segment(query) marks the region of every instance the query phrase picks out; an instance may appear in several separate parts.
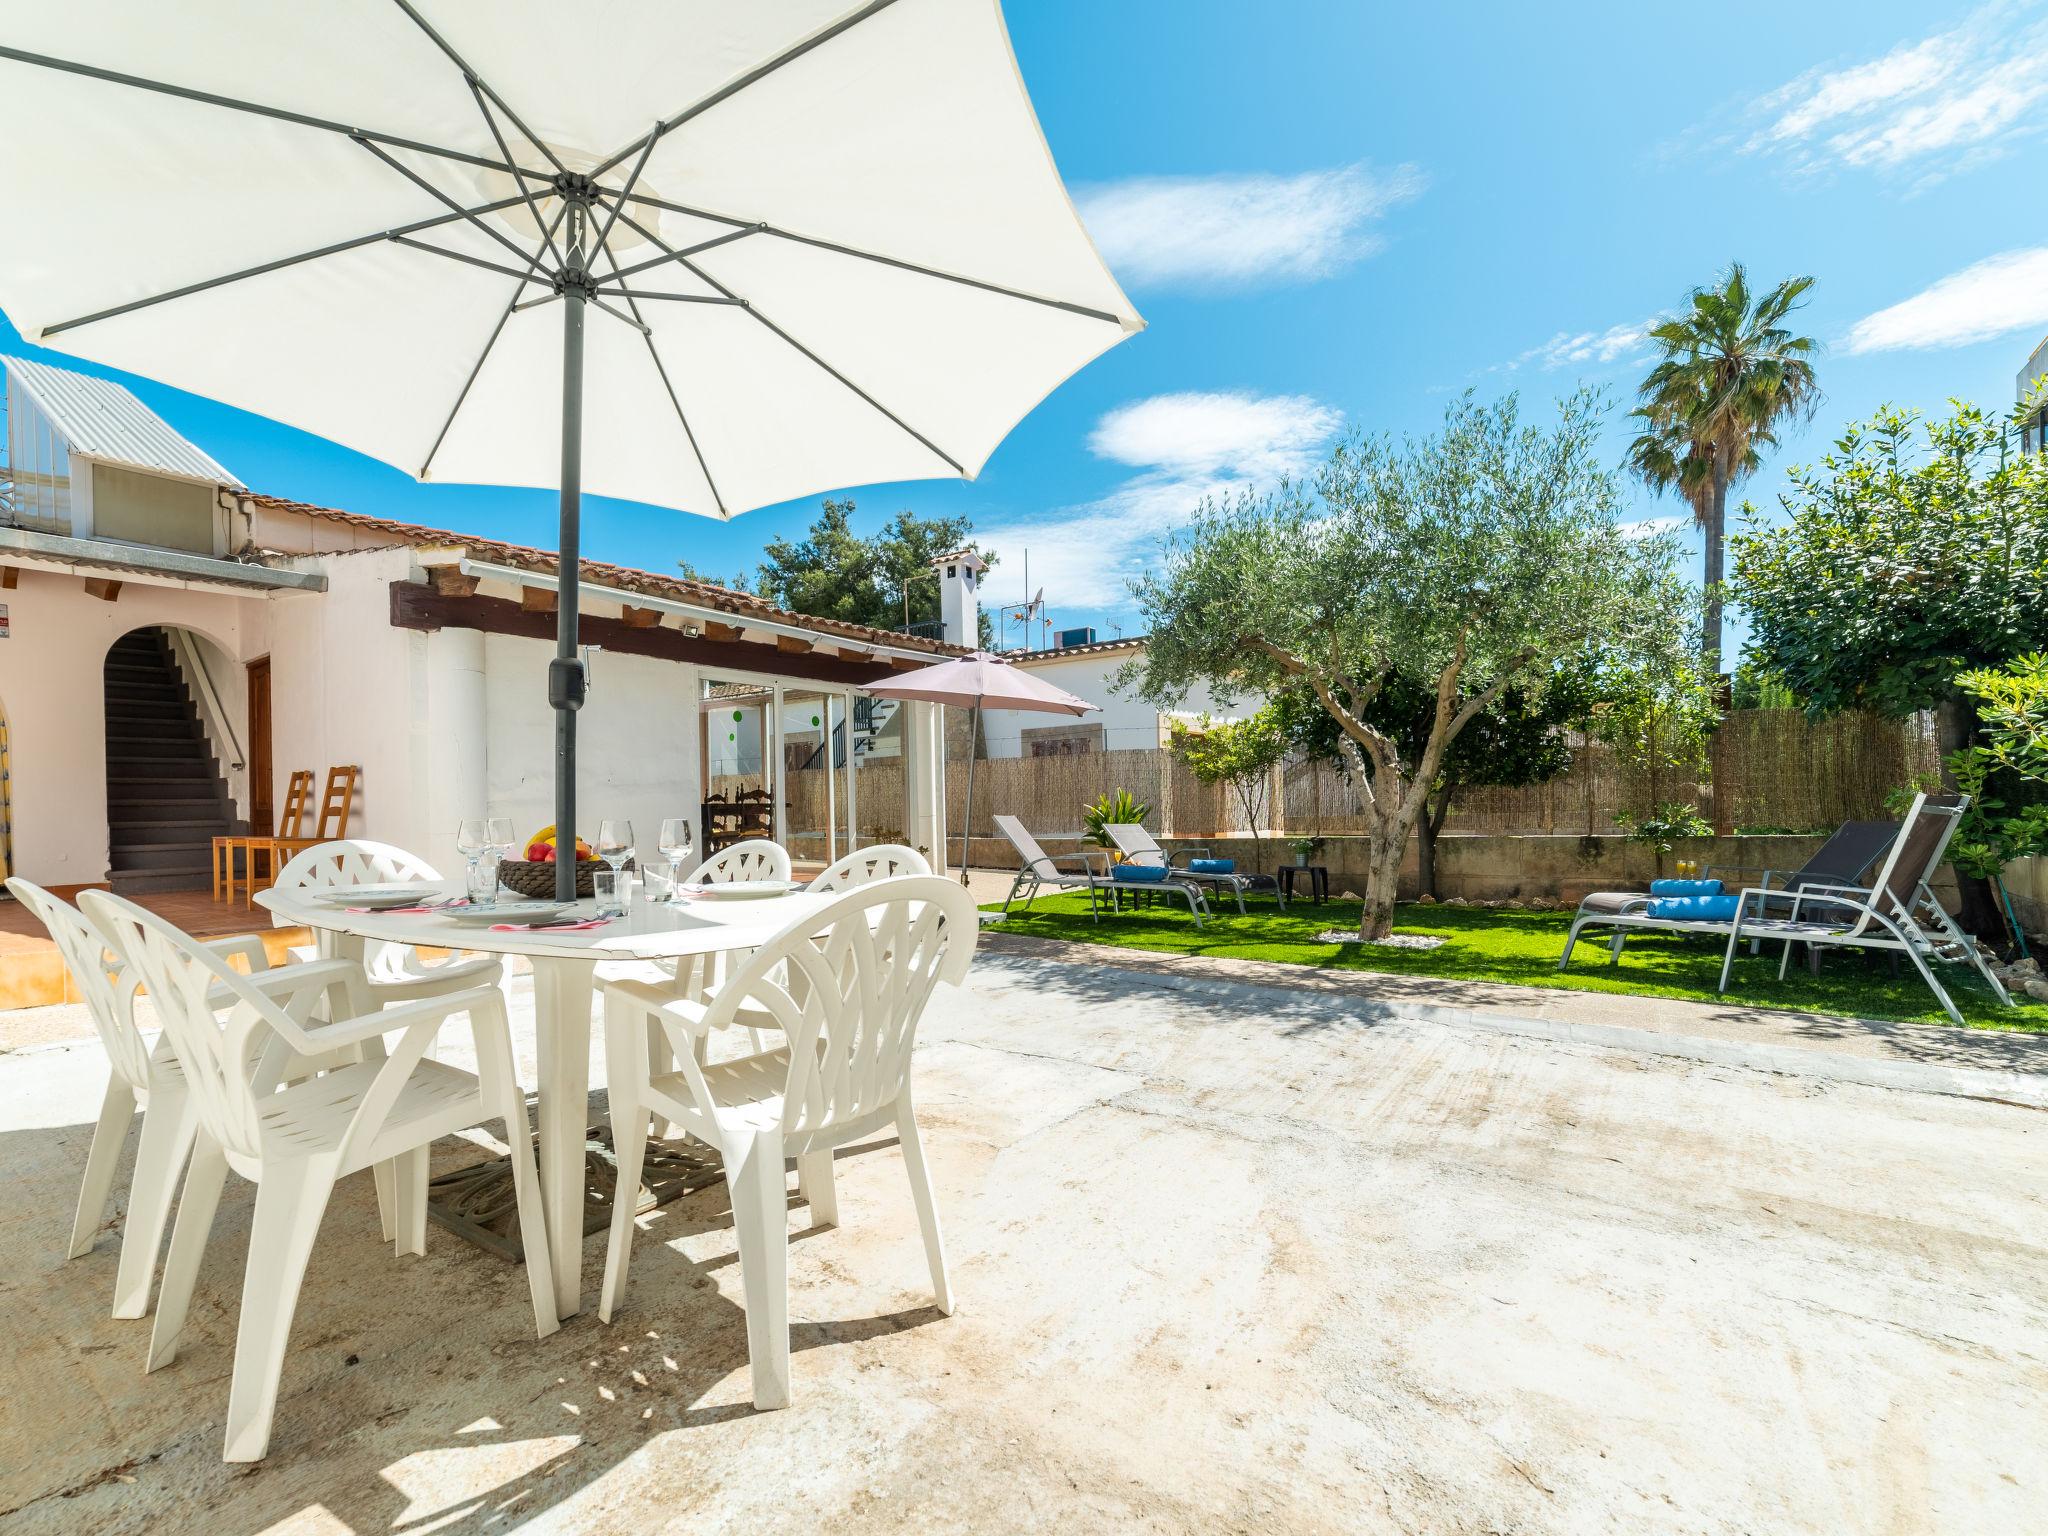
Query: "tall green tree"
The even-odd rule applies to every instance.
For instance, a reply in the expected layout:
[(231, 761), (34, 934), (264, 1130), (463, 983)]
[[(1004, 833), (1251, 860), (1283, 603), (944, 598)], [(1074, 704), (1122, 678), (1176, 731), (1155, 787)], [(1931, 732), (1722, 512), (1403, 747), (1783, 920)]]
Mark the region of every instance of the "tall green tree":
[(1236, 720), (1212, 721), (1205, 713), (1192, 728), (1179, 718), (1171, 721), (1169, 746), (1201, 784), (1225, 786), (1234, 797), (1256, 847), (1261, 841), (1261, 827), (1268, 819), (1272, 772), (1286, 756), (1289, 743), (1281, 727), (1281, 714), (1270, 702), (1250, 716)]
[[(1622, 533), (1617, 479), (1599, 460), (1599, 398), (1584, 390), (1565, 403), (1554, 426), (1524, 424), (1515, 397), (1482, 406), (1469, 393), (1448, 406), (1442, 429), (1424, 440), (1348, 437), (1310, 481), (1203, 507), (1133, 591), (1150, 624), (1150, 641), (1137, 682), (1146, 699), (1169, 709), (1196, 684), (1271, 696), (1295, 687), (1308, 689), (1339, 728), (1338, 749), (1365, 803), (1370, 829), (1368, 885), (1360, 936), (1377, 940), (1389, 933), (1401, 859), (1452, 743), (1511, 687), (1543, 676), (1559, 659), (1665, 620), (1656, 600), (1671, 564), (1668, 544)], [(1372, 702), (1397, 674), (1414, 678), (1430, 693), (1430, 726), (1420, 752), (1406, 755), (1398, 738), (1369, 719)]]
[[(964, 517), (924, 518), (905, 508), (873, 535), (863, 536), (851, 526), (856, 504), (851, 498), (826, 499), (817, 518), (801, 539), (774, 538), (765, 546), (751, 589), (764, 599), (796, 612), (889, 630), (939, 619), (939, 585), (930, 563), (937, 556), (970, 546), (992, 566), (996, 556), (970, 542), (971, 521)], [(682, 563), (685, 576), (709, 579)], [(730, 584), (746, 590), (744, 578)], [(989, 620), (983, 615), (984, 641)]]
[(1635, 418), (1641, 427), (1627, 454), (1630, 468), (1656, 492), (1673, 491), (1688, 503), (1705, 539), (1702, 669), (1710, 679), (1722, 671), (1724, 556), (1727, 504), (1730, 487), (1759, 467), (1759, 449), (1775, 445), (1782, 421), (1812, 412), (1819, 400), (1813, 366), (1818, 343), (1787, 325), (1813, 285), (1812, 277), (1789, 278), (1759, 297), (1754, 295), (1742, 264), (1732, 264), (1716, 285), (1693, 289), (1682, 312), (1653, 326), (1648, 337), (1663, 354), (1640, 386)]
[[(1569, 772), (1574, 759), (1569, 733), (1592, 709), (1593, 668), (1588, 660), (1567, 658), (1545, 675), (1509, 686), (1491, 706), (1477, 714), (1445, 749), (1415, 828), (1419, 893), (1435, 897), (1438, 841), (1456, 799), (1468, 789), (1529, 787), (1549, 782)], [(1394, 738), (1404, 761), (1420, 761), (1434, 723), (1435, 689), (1399, 673), (1390, 677), (1366, 707), (1365, 719)], [(1288, 744), (1308, 757), (1343, 768), (1339, 727), (1308, 689), (1295, 689), (1273, 700)]]
[[(1916, 412), (1885, 407), (1869, 422), (1852, 425), (1817, 466), (1792, 470), (1783, 523), (1767, 523), (1751, 512), (1747, 530), (1735, 539), (1735, 592), (1750, 616), (1753, 651), (1817, 715), (1861, 708), (1896, 718), (1931, 709), (1945, 760), (1980, 745), (1979, 702), (1966, 688), (1962, 674), (2004, 668), (2017, 657), (2048, 650), (2048, 459), (2020, 451), (2020, 432), (2037, 399), (2001, 418), (1957, 402), (1950, 417), (1928, 423)], [(1963, 922), (1979, 935), (1997, 932), (1997, 912), (1983, 880), (1965, 879)]]

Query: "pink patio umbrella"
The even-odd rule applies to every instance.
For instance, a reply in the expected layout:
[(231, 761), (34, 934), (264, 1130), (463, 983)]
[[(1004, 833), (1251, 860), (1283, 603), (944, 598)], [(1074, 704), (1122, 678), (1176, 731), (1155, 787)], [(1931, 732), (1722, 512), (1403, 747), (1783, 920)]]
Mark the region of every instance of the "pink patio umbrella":
[[(1079, 716), (1097, 707), (1018, 668), (1003, 656), (977, 651), (899, 677), (894, 675), (864, 689), (876, 697), (927, 702), (970, 708), (975, 726), (983, 707)], [(971, 727), (966, 802), (962, 831), (961, 882), (967, 884), (967, 855), (973, 808), (972, 794), (975, 732)]]

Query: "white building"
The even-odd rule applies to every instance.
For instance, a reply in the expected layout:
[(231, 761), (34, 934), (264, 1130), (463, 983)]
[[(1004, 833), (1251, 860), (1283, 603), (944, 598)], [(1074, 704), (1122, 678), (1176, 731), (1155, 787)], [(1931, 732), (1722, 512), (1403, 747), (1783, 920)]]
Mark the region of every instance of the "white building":
[[(2048, 339), (2044, 339), (2035, 349), (2015, 378), (2015, 400), (2022, 403), (2031, 396), (2048, 371)], [(2044, 403), (2023, 431), (2023, 450), (2030, 453), (2048, 452), (2048, 401)]]
[[(7, 465), (0, 468), (0, 864), (56, 888), (112, 882), (128, 890), (205, 887), (212, 836), (239, 826), (269, 831), (291, 771), (359, 764), (363, 778), (351, 833), (414, 848), (441, 866), (454, 864), (453, 830), (462, 816), (508, 815), (521, 835), (552, 820), (552, 720), (545, 689), (555, 621), (557, 562), (548, 552), (251, 493), (115, 383), (7, 358)], [(845, 851), (856, 828), (889, 825), (943, 862), (942, 735), (935, 706), (911, 705), (891, 714), (892, 740), (904, 761), (900, 805), (859, 807), (861, 753), (839, 754), (829, 827), (791, 828), (777, 784), (793, 720), (817, 720), (821, 739), (866, 712), (863, 684), (952, 652), (939, 642), (789, 613), (748, 594), (639, 570), (583, 563), (583, 640), (593, 648), (590, 699), (581, 714), (579, 806), (587, 818), (630, 816), (648, 857), (664, 816), (698, 815), (713, 768), (709, 700), (742, 686), (758, 700), (753, 772), (771, 792), (778, 836), (809, 833), (819, 852)]]
[(1098, 706), (1098, 712), (1076, 719), (1012, 711), (986, 711), (983, 728), (986, 755), (991, 758), (1020, 757), (1159, 748), (1167, 745), (1173, 720), (1192, 724), (1205, 714), (1215, 721), (1235, 720), (1253, 713), (1264, 700), (1254, 697), (1226, 698), (1198, 685), (1173, 710), (1161, 710), (1138, 698), (1134, 685), (1120, 680), (1125, 670), (1143, 659), (1146, 636), (1103, 641), (1086, 641), (1042, 651), (1009, 653), (1009, 660), (1057, 687)]

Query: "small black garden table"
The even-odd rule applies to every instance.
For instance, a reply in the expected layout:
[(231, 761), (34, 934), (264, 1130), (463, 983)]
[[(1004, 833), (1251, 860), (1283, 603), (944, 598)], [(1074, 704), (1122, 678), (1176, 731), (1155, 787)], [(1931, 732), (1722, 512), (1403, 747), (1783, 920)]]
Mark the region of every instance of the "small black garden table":
[(1297, 877), (1307, 876), (1314, 903), (1321, 904), (1328, 899), (1330, 884), (1328, 867), (1319, 865), (1281, 865), (1279, 869), (1279, 883), (1284, 899), (1294, 899)]

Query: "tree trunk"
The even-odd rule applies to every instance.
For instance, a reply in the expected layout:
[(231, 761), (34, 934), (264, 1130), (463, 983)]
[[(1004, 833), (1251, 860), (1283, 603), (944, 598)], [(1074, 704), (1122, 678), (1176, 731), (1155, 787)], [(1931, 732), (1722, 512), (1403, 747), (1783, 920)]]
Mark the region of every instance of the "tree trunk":
[(1368, 883), (1360, 923), (1360, 939), (1368, 942), (1384, 939), (1392, 933), (1400, 865), (1406, 842), (1398, 809), (1376, 816), (1369, 845)]
[[(1968, 876), (1957, 871), (1959, 899), (1958, 921), (1964, 929), (1986, 943), (2003, 948), (2007, 940), (2005, 920), (1990, 881), (1982, 876)], [(1977, 711), (1967, 699), (1955, 698), (1940, 703), (1935, 713), (1937, 743), (1942, 763), (1943, 790), (1953, 793), (1959, 790), (1947, 763), (1950, 756), (1975, 744), (1977, 733)]]
[(1709, 679), (1718, 679), (1722, 672), (1724, 548), (1726, 506), (1730, 475), (1717, 453), (1713, 473), (1711, 492), (1704, 532), (1704, 568), (1705, 602), (1702, 651), (1705, 671)]
[(1439, 790), (1425, 802), (1423, 813), (1416, 825), (1419, 894), (1435, 899), (1439, 895), (1436, 885), (1436, 854), (1438, 838), (1447, 816), (1451, 801), (1458, 788), (1454, 783)]

